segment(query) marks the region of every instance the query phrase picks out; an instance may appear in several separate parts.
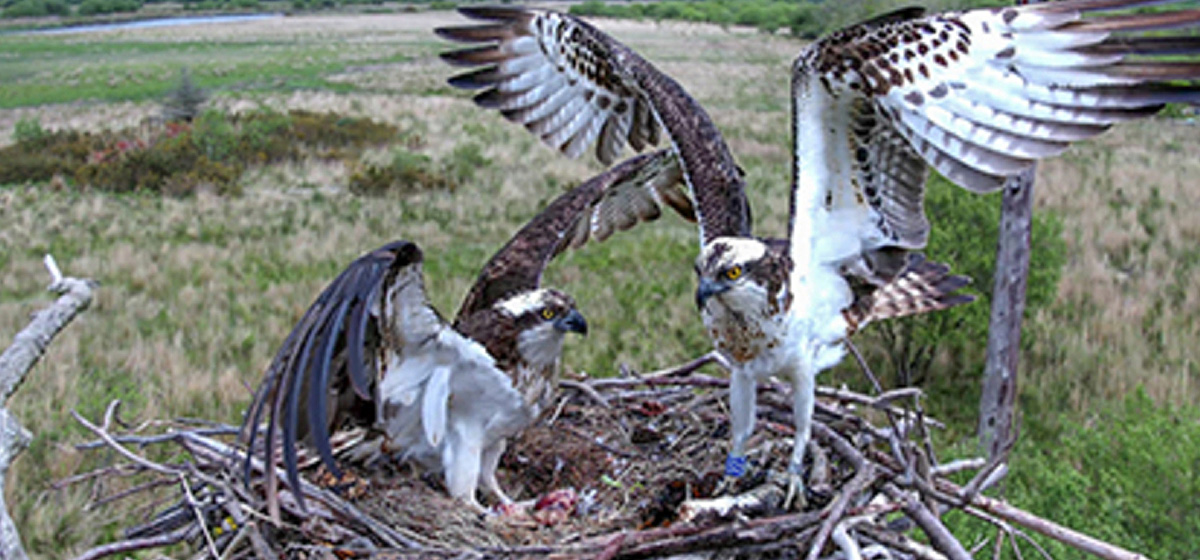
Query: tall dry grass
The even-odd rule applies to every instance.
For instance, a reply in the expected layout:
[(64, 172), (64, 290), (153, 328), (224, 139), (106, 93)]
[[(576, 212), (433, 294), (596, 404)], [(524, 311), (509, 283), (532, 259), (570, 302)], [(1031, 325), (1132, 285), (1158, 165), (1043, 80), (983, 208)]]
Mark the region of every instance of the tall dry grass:
[[(41, 254), (54, 252), (68, 273), (102, 281), (96, 305), (63, 333), (12, 403), (37, 440), (10, 474), (8, 500), (35, 558), (66, 557), (115, 534), (121, 510), (87, 510), (85, 489), (53, 490), (50, 482), (110, 460), (73, 449), (86, 435), (68, 417), (72, 408), (93, 417), (113, 398), (124, 399), (129, 420), (190, 416), (235, 423), (278, 344), (321, 288), (355, 255), (400, 236), (417, 242), (427, 251), (427, 285), (435, 305), (451, 315), (485, 259), (552, 197), (600, 169), (591, 160), (570, 161), (536, 143), (525, 131), (478, 109), (443, 83), (451, 71), (432, 55), (441, 47), (429, 30), (459, 20), (445, 13), (395, 16), (309, 16), (241, 25), (233, 32), (211, 25), (67, 40), (212, 41), (217, 43), (268, 39), (299, 44), (324, 42), (366, 49), (382, 45), (412, 54), (405, 62), (345, 68), (327, 77), (356, 91), (218, 92), (213, 105), (234, 110), (300, 108), (369, 116), (395, 123), (407, 134), (420, 135), (420, 151), (437, 159), (470, 142), (492, 163), (478, 170), (474, 182), (453, 192), (425, 192), (401, 198), (360, 198), (345, 192), (346, 170), (340, 162), (310, 161), (252, 170), (242, 197), (176, 199), (51, 191), (40, 185), (0, 189), (0, 333), (15, 333), (45, 300)], [(1023, 388), (1078, 411), (1141, 384), (1158, 399), (1182, 402), (1199, 398), (1197, 324), (1200, 224), (1195, 220), (1200, 128), (1162, 120), (1128, 126), (1040, 168), (1037, 206), (1061, 215), (1071, 252), (1056, 305), (1030, 319)], [(587, 340), (568, 343), (566, 363), (574, 370), (607, 375), (622, 361), (647, 370), (686, 360), (708, 348), (691, 304), (695, 230), (671, 215), (656, 223), (557, 260), (546, 280), (575, 294), (594, 329)], [(746, 171), (758, 232), (776, 236), (784, 232), (789, 159), (787, 69), (799, 45), (786, 39), (700, 25), (600, 22), (679, 80), (710, 110)], [(0, 110), (0, 136), (21, 118), (36, 117), (48, 128), (119, 129), (159, 110), (154, 103), (82, 104)]]

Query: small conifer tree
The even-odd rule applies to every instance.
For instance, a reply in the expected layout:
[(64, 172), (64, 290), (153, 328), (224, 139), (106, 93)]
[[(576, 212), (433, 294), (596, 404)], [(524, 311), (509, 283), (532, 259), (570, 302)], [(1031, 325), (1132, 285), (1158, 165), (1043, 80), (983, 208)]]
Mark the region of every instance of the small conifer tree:
[(207, 101), (208, 95), (194, 83), (190, 76), (190, 70), (185, 66), (181, 71), (179, 85), (168, 92), (163, 102), (163, 116), (168, 121), (182, 121), (190, 123), (201, 111), (201, 106)]

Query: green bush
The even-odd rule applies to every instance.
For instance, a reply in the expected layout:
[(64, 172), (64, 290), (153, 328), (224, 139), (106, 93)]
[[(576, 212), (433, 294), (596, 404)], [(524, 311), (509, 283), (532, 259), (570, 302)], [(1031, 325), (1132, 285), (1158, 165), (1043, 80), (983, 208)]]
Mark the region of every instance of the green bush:
[(269, 110), (262, 110), (239, 116), (235, 121), (240, 127), (237, 151), (248, 161), (263, 163), (278, 161), (298, 155), (299, 151), (293, 144), (291, 130), (292, 120), (289, 115)]
[(490, 160), (483, 155), (481, 147), (474, 143), (467, 143), (456, 146), (443, 163), (447, 174), (458, 184), (469, 184), (473, 182), (477, 170), (491, 164)]
[(15, 184), (30, 181), (46, 181), (57, 175), (73, 175), (76, 169), (87, 162), (90, 155), (104, 146), (105, 140), (99, 136), (73, 131), (46, 132), (34, 121), (24, 124), (18, 123), (17, 143), (0, 149), (0, 184)]
[[(36, 121), (21, 121), (14, 132), (19, 142), (0, 150), (0, 184), (50, 180), (55, 174), (73, 178), (81, 186), (116, 192), (145, 190), (177, 195), (191, 193), (200, 188), (209, 188), (218, 193), (237, 193), (237, 180), (247, 166), (313, 156), (325, 158), (356, 158), (365, 146), (386, 144), (400, 137), (395, 126), (331, 113), (256, 111), (233, 117), (212, 109), (199, 115), (192, 123), (168, 122), (148, 138), (117, 132), (90, 134), (71, 131), (45, 132)], [(410, 182), (415, 180), (426, 188), (455, 185), (455, 177), (470, 177), (476, 167), (487, 163), (477, 148), (467, 145), (453, 152), (448, 176), (438, 167), (424, 177), (422, 166), (398, 160), (392, 170)]]
[(765, 32), (772, 32), (786, 28), (794, 35), (811, 38), (832, 29), (828, 17), (817, 17), (819, 9), (824, 14), (830, 10), (822, 4), (782, 0), (706, 0), (691, 2), (672, 0), (663, 2), (628, 4), (608, 4), (595, 0), (589, 0), (572, 6), (569, 11), (575, 15), (619, 18), (696, 21), (727, 25), (733, 24), (754, 27)]
[(7, 18), (28, 17), (42, 17), (54, 15), (61, 16), (66, 16), (70, 14), (70, 8), (66, 2), (62, 0), (22, 0), (12, 4), (4, 9), (3, 13), (3, 17)]
[[(1012, 504), (1073, 529), (1154, 558), (1174, 559), (1195, 558), (1200, 545), (1200, 469), (1200, 409), (1159, 406), (1140, 390), (1123, 400), (1096, 411), (1082, 422), (1063, 421), (1065, 428), (1053, 431), (1042, 440), (1022, 441), (1014, 451), (1006, 494)], [(953, 532), (966, 543), (994, 534), (995, 529), (960, 513), (948, 519)], [(1039, 541), (1056, 560), (1083, 560), (1092, 557), (1039, 536)], [(1024, 557), (1039, 556), (1026, 547)]]
[(203, 149), (194, 142), (192, 136), (185, 134), (162, 140), (149, 149), (130, 149), (105, 160), (87, 164), (78, 170), (75, 177), (78, 183), (113, 192), (152, 191), (173, 195), (191, 194), (201, 187), (210, 187), (220, 194), (236, 193), (235, 182), (242, 172), (241, 165), (217, 162), (206, 156)]
[(389, 165), (361, 164), (352, 172), (349, 182), (350, 191), (360, 195), (375, 196), (382, 196), (395, 193), (403, 194), (425, 190), (446, 189), (454, 189), (457, 185), (454, 179), (437, 166), (429, 156), (398, 148), (394, 153)]
[(141, 8), (142, 4), (141, 0), (84, 0), (78, 7), (78, 14), (83, 15), (98, 15), (105, 14), (135, 12)]
[[(978, 295), (975, 302), (948, 310), (899, 320), (883, 321), (866, 330), (863, 338), (887, 356), (895, 386), (920, 385), (932, 393), (949, 397), (930, 399), (946, 406), (957, 406), (959, 410), (939, 410), (934, 413), (970, 421), (975, 417), (977, 400), (962, 395), (977, 395), (987, 338), (1000, 212), (1000, 195), (980, 196), (967, 192), (937, 174), (928, 182), (925, 206), (932, 225), (928, 244), (924, 252), (930, 260), (948, 263), (954, 273), (968, 276), (974, 281), (965, 291)], [(1054, 301), (1061, 270), (1066, 258), (1066, 246), (1061, 236), (1063, 226), (1053, 214), (1040, 210), (1033, 215), (1030, 266), (1026, 297), (1026, 315)]]
[(398, 131), (394, 126), (364, 118), (346, 117), (331, 113), (313, 113), (305, 111), (295, 110), (289, 113), (291, 120), (291, 132), (295, 141), (311, 148), (320, 149), (334, 147), (348, 147), (359, 148), (387, 143), (396, 139)]
[(18, 120), (14, 127), (14, 139), (19, 143), (25, 143), (29, 144), (42, 142), (48, 136), (46, 132), (42, 127), (40, 121), (36, 118), (30, 118), (28, 117)]
[(239, 132), (229, 118), (222, 112), (215, 110), (210, 110), (204, 112), (195, 119), (190, 134), (190, 140), (205, 157), (213, 161), (230, 161), (237, 153), (239, 142)]

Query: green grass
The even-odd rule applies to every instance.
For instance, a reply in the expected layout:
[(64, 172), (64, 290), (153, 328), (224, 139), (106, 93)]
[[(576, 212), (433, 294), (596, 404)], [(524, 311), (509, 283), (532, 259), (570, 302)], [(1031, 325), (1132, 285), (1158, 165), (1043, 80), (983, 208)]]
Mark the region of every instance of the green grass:
[(8, 108), (85, 100), (102, 101), (140, 101), (160, 98), (177, 84), (180, 68), (189, 67), (198, 86), (210, 90), (249, 92), (264, 92), (312, 89), (346, 92), (356, 89), (352, 84), (327, 79), (355, 65), (396, 64), (410, 59), (412, 54), (370, 45), (312, 44), (299, 40), (247, 40), (158, 42), (127, 38), (114, 39), (95, 34), (85, 34), (76, 39), (56, 37), (0, 37), (0, 49), (6, 53), (0, 60), (0, 108)]
[[(347, 188), (351, 170), (341, 162), (316, 159), (250, 168), (239, 182), (241, 196), (173, 198), (48, 188), (46, 184), (5, 186), (0, 191), (0, 331), (6, 338), (26, 324), (30, 312), (48, 303), (41, 255), (53, 252), (67, 273), (102, 281), (96, 304), (62, 333), (10, 404), (37, 437), (10, 474), (8, 501), (34, 558), (66, 558), (115, 535), (128, 509), (85, 510), (88, 488), (53, 490), (49, 483), (114, 458), (78, 452), (71, 446), (87, 438), (68, 411), (98, 415), (110, 398), (123, 398), (130, 421), (186, 415), (236, 423), (265, 367), (298, 317), (337, 272), (358, 255), (391, 239), (408, 238), (425, 249), (427, 289), (442, 314), (452, 315), (486, 259), (553, 197), (599, 170), (592, 161), (568, 161), (522, 129), (477, 109), (443, 83), (451, 71), (432, 55), (440, 48), (429, 29), (460, 21), (449, 14), (293, 17), (284, 29), (263, 23), (228, 32), (216, 26), (47, 38), (0, 37), (0, 138), (12, 139), (16, 123), (35, 118), (46, 130), (130, 128), (159, 112), (155, 93), (173, 85), (183, 65), (214, 95), (213, 108), (331, 111), (393, 123), (405, 136), (363, 159), (392, 164), (400, 151), (425, 157), (460, 177), (458, 189), (358, 197)], [(1198, 127), (1167, 120), (1127, 125), (1039, 167), (1038, 212), (1058, 216), (1067, 258), (1049, 302), (1027, 318), (1020, 384), (1023, 432), (1009, 488), (1012, 498), (1035, 513), (1099, 532), (1108, 523), (1121, 542), (1157, 558), (1164, 537), (1198, 548), (1197, 539), (1173, 528), (1159, 536), (1139, 519), (1113, 519), (1141, 494), (1123, 480), (1100, 484), (1108, 474), (1162, 478), (1166, 488), (1186, 488), (1194, 474), (1196, 410), (1180, 406), (1200, 399), (1200, 252)], [(709, 349), (692, 302), (695, 228), (671, 216), (559, 258), (547, 273), (546, 283), (572, 292), (590, 323), (590, 336), (567, 341), (565, 363), (569, 370), (608, 376), (624, 361), (643, 371), (674, 365)], [(785, 229), (789, 169), (787, 71), (800, 43), (785, 38), (707, 26), (610, 22), (601, 23), (676, 78), (709, 109), (745, 171), (758, 233), (781, 236)], [(978, 402), (977, 374), (944, 355), (934, 363), (930, 412), (959, 422), (941, 438), (965, 455), (972, 451), (971, 424), (962, 419)], [(1181, 525), (1193, 521), (1158, 492), (1145, 495)], [(861, 375), (849, 365), (822, 376), (823, 384), (857, 383)], [(1132, 459), (1104, 446), (1109, 441), (1133, 451), (1144, 438), (1147, 451)], [(1124, 397), (1140, 386), (1147, 396), (1127, 412)], [(859, 344), (870, 349), (878, 333), (868, 328)]]

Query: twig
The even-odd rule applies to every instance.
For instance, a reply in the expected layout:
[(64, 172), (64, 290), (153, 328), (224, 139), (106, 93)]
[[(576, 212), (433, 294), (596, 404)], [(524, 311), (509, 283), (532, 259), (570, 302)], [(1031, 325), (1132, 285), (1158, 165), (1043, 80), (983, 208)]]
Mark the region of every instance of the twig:
[(187, 505), (194, 515), (201, 533), (202, 533), (213, 558), (220, 558), (220, 554), (213, 540), (202, 511), (200, 505), (197, 501), (183, 472), (178, 472), (178, 478), (187, 500)]
[(575, 381), (573, 380), (563, 379), (558, 382), (561, 387), (576, 390), (585, 395), (604, 408), (613, 408), (607, 399), (586, 382)]
[(839, 524), (851, 499), (874, 481), (876, 474), (874, 466), (864, 461), (861, 469), (857, 471), (849, 483), (844, 486), (840, 495), (827, 509), (828, 513), (826, 519), (817, 533), (809, 550), (807, 560), (817, 560), (826, 541)]
[(87, 509), (93, 509), (143, 492), (152, 489), (171, 484), (175, 482), (167, 478), (158, 478), (126, 489), (96, 500), (89, 505)]
[(860, 369), (868, 379), (877, 394), (883, 394), (882, 386), (877, 377), (869, 366), (866, 361), (851, 340), (848, 337), (844, 342), (846, 346), (860, 367)]
[[(1021, 526), (1082, 551), (1107, 560), (1148, 560), (1145, 556), (1099, 540), (1014, 507), (1005, 502), (977, 494), (971, 501), (971, 505), (1008, 522)], [(948, 481), (938, 480), (938, 487), (949, 493), (961, 496), (964, 490)]]
[(173, 476), (182, 472), (179, 468), (169, 467), (146, 459), (130, 451), (118, 442), (108, 433), (107, 429), (114, 411), (120, 405), (120, 400), (113, 400), (108, 406), (105, 416), (105, 428), (96, 426), (74, 410), (71, 411), (72, 416), (85, 427), (107, 443), (113, 449), (133, 463), (155, 472)]
[(902, 491), (892, 483), (888, 483), (883, 486), (884, 492), (891, 498), (899, 502), (904, 511), (927, 535), (935, 548), (952, 560), (971, 560), (970, 556), (959, 541), (957, 541), (945, 526), (924, 504)]
[[(991, 524), (1011, 536), (1016, 536), (1022, 538), (1031, 544), (1042, 556), (1046, 560), (1053, 560), (1053, 557), (1038, 543), (1023, 531), (1015, 527), (1011, 524), (986, 513), (974, 507), (967, 507), (962, 510), (968, 514)], [(1019, 548), (1014, 540), (1013, 546), (1016, 553), (1020, 556)]]
[[(836, 545), (840, 548), (846, 556), (847, 560), (862, 560), (862, 555), (858, 544), (852, 539), (847, 531), (844, 523), (838, 523), (832, 531), (832, 539)], [(814, 542), (811, 550), (818, 550), (820, 545)]]
[(75, 560), (94, 560), (105, 557), (134, 551), (169, 546), (186, 540), (190, 527), (185, 527), (175, 531), (151, 537), (124, 540), (95, 547), (78, 556)]

